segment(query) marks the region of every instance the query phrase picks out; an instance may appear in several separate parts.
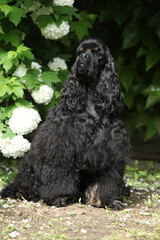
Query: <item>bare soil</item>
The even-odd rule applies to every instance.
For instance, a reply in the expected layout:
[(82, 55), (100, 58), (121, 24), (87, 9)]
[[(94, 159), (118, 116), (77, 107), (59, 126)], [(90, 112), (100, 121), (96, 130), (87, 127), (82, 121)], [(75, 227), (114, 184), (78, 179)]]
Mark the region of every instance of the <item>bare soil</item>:
[(37, 203), (14, 200), (4, 200), (0, 199), (0, 240), (10, 239), (31, 240), (29, 239), (43, 240), (47, 239), (48, 240), (61, 239), (65, 240), (69, 239), (82, 240), (86, 239), (89, 240), (120, 240), (137, 239), (144, 240), (146, 239), (151, 240), (160, 239), (160, 187), (154, 191), (147, 192), (144, 190), (132, 190), (131, 196), (125, 202), (124, 210), (115, 212), (111, 210), (97, 208), (80, 204), (74, 204), (67, 207), (57, 208), (49, 206), (41, 202)]

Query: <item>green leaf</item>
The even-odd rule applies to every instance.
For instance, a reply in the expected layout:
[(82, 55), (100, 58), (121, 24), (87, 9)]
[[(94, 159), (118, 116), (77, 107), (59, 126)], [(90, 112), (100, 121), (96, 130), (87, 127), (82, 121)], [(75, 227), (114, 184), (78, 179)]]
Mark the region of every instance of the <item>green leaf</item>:
[(127, 92), (128, 92), (128, 91), (132, 85), (135, 75), (135, 72), (133, 68), (131, 67), (133, 66), (127, 66), (127, 67), (120, 70), (119, 73), (119, 78), (120, 82)]
[(72, 22), (71, 25), (71, 30), (74, 31), (75, 31), (77, 38), (78, 36), (79, 41), (81, 41), (84, 37), (89, 35), (88, 29), (91, 28), (92, 28), (92, 26), (90, 22), (83, 20), (81, 20), (77, 22)]
[(0, 64), (3, 64), (7, 58), (7, 52), (6, 52), (1, 49), (0, 50)]
[(17, 51), (17, 53), (19, 53), (29, 50), (29, 48), (25, 46), (23, 45), (25, 44), (20, 44), (22, 45), (18, 46)]
[(0, 33), (4, 34), (1, 24), (0, 27)]
[(5, 123), (4, 125), (1, 121), (0, 124), (0, 131), (4, 131), (5, 129)]
[(29, 9), (30, 8), (32, 7), (35, 1), (36, 0), (24, 0), (24, 6)]
[(160, 11), (155, 11), (155, 14), (154, 15), (150, 15), (153, 17), (149, 18), (149, 21), (147, 25), (150, 26), (154, 26), (152, 27), (159, 26), (160, 24), (160, 20), (159, 15), (160, 17)]
[(152, 81), (154, 85), (156, 85), (160, 84), (160, 69), (158, 69), (154, 72), (153, 76)]
[(77, 17), (78, 14), (74, 13), (79, 9), (73, 8), (75, 7), (63, 6), (54, 6), (54, 12), (55, 12), (59, 15), (67, 15), (65, 14)]
[(13, 51), (9, 51), (7, 54), (7, 58), (10, 59), (18, 57), (17, 56), (17, 52)]
[(39, 76), (40, 72), (38, 69), (29, 69), (28, 71), (27, 69), (27, 74), (31, 75), (33, 78), (38, 79), (38, 74)]
[(155, 132), (156, 134), (156, 129), (154, 124), (153, 121), (154, 120), (150, 120), (147, 126), (146, 134), (145, 139), (145, 141), (149, 139), (153, 136), (154, 136)]
[(90, 19), (94, 21), (96, 20), (94, 19), (96, 19), (98, 15), (94, 14), (90, 14), (88, 15), (89, 19)]
[(150, 94), (148, 98), (147, 97), (146, 108), (145, 106), (146, 109), (149, 108), (159, 102), (160, 102), (160, 91), (156, 91), (151, 93)]
[(133, 135), (132, 134), (134, 131), (136, 127), (137, 121), (137, 117), (138, 117), (136, 112), (129, 112), (125, 120), (126, 126), (127, 126), (127, 130), (129, 135)]
[(12, 9), (13, 10), (9, 12), (9, 20), (16, 26), (17, 26), (19, 22), (20, 22), (22, 17), (25, 18), (26, 16), (26, 15), (23, 9), (22, 8), (14, 7), (13, 5)]
[(16, 107), (20, 107), (23, 106), (27, 108), (29, 108), (33, 107), (33, 104), (32, 103), (27, 101), (28, 100), (22, 99), (17, 99), (15, 102)]
[(147, 112), (142, 112), (140, 116), (139, 115), (137, 123), (136, 128), (142, 127), (148, 124), (148, 123), (150, 119), (150, 114)]
[(21, 52), (21, 54), (19, 56), (20, 59), (24, 60), (26, 58), (30, 60), (33, 60), (34, 58), (34, 56), (30, 50), (26, 50), (28, 51)]
[(18, 47), (21, 41), (21, 32), (17, 29), (13, 29), (11, 30), (6, 34), (3, 36), (3, 38), (8, 44), (9, 42), (13, 45), (12, 46)]
[(61, 94), (61, 90), (59, 93), (59, 91), (55, 91), (54, 95), (55, 97), (55, 99), (59, 99)]
[(10, 138), (13, 138), (15, 135), (9, 127), (8, 127), (6, 131), (7, 132), (3, 134), (2, 138), (8, 138), (6, 137)]
[(153, 120), (155, 128), (156, 128), (159, 134), (160, 134), (160, 116), (155, 116)]
[(156, 85), (150, 84), (152, 85), (150, 85), (145, 89), (144, 90), (142, 93), (146, 95), (149, 95), (150, 93), (160, 91), (160, 83)]
[(133, 104), (134, 94), (133, 93), (129, 93), (125, 95), (123, 101), (126, 106), (127, 106), (130, 110)]
[(3, 65), (3, 67), (6, 71), (7, 72), (8, 72), (9, 68), (10, 70), (13, 65), (12, 59), (6, 59)]
[(142, 46), (138, 49), (137, 53), (137, 57), (139, 57), (143, 55), (147, 55), (148, 53), (147, 47), (146, 49), (144, 46)]
[(40, 82), (36, 79), (38, 78), (36, 78), (29, 74), (30, 75), (27, 75), (21, 78), (21, 80), (24, 80), (25, 82), (25, 86), (29, 89), (35, 89), (39, 88), (40, 84)]
[(148, 53), (146, 57), (146, 69), (147, 71), (151, 68), (160, 60), (160, 56), (159, 51), (153, 51), (149, 53)]
[(59, 76), (58, 78), (57, 73), (49, 71), (45, 72), (43, 72), (41, 76), (41, 77), (47, 86), (48, 85), (50, 87), (51, 87), (53, 83), (59, 83), (60, 81)]
[(17, 51), (18, 57), (23, 60), (26, 58), (32, 60), (34, 59), (34, 55), (32, 54), (30, 49), (27, 47), (23, 45), (25, 44), (20, 44), (22, 45), (18, 46)]
[(68, 47), (70, 46), (71, 42), (68, 38), (68, 36), (66, 37), (66, 36), (60, 39), (61, 43)]
[(0, 9), (3, 13), (4, 11), (5, 16), (7, 16), (9, 12), (12, 12), (13, 11), (13, 7), (10, 6), (6, 4), (0, 4)]
[(138, 27), (136, 26), (137, 27), (130, 25), (128, 26), (127, 26), (123, 33), (123, 49), (129, 48), (135, 46), (138, 42), (140, 38), (139, 32), (138, 31)]
[(69, 71), (67, 70), (61, 70), (58, 72), (58, 76), (62, 83), (64, 86), (64, 84), (66, 81), (69, 74)]
[(12, 60), (13, 65), (17, 67), (19, 64), (19, 60), (20, 59), (16, 58)]
[(0, 97), (3, 97), (7, 92), (7, 85), (4, 83), (0, 83)]
[(17, 107), (15, 105), (11, 105), (5, 108), (5, 116), (9, 118), (12, 116), (13, 110)]
[(14, 93), (18, 98), (22, 98), (24, 94), (24, 92), (22, 88), (21, 87), (14, 84), (10, 85), (8, 85), (8, 93), (10, 94)]
[(48, 24), (52, 24), (54, 22), (52, 16), (48, 15), (41, 15), (36, 18), (36, 22), (41, 29), (46, 27)]

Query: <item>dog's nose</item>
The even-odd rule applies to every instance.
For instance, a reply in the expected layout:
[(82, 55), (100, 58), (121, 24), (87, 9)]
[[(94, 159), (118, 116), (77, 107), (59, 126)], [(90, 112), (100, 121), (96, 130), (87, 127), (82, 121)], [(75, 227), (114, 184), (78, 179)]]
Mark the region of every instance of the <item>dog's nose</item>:
[(89, 57), (90, 56), (86, 53), (82, 53), (80, 56), (80, 60), (81, 59), (87, 60)]

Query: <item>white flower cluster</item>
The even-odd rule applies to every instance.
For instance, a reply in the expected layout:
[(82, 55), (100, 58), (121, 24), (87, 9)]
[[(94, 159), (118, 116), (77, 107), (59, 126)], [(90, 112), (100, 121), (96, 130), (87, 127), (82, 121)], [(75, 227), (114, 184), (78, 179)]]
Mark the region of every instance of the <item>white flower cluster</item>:
[(46, 85), (42, 85), (44, 86), (41, 86), (39, 90), (34, 90), (31, 95), (32, 95), (33, 98), (36, 103), (41, 104), (47, 105), (51, 100), (53, 98), (54, 90)]
[(42, 73), (42, 69), (41, 71), (42, 66), (36, 62), (32, 62), (31, 64), (31, 68), (34, 69), (40, 70), (38, 71), (41, 73)]
[(54, 60), (53, 61), (49, 61), (48, 66), (50, 69), (51, 70), (57, 72), (60, 70), (66, 70), (67, 68), (67, 66), (64, 59), (57, 57), (52, 59)]
[(12, 138), (13, 139), (7, 138), (4, 139), (0, 138), (0, 149), (3, 155), (4, 156), (9, 158), (10, 157), (16, 158), (18, 157), (22, 157), (26, 151), (27, 152), (30, 148), (30, 142), (22, 136), (20, 135), (16, 136)]
[(31, 68), (34, 69), (40, 70), (38, 71), (40, 72), (38, 76), (38, 80), (41, 82), (43, 82), (43, 80), (41, 78), (42, 70), (42, 66), (36, 62), (32, 62), (31, 64)]
[(25, 63), (21, 63), (17, 68), (16, 71), (11, 75), (16, 76), (17, 76), (21, 78), (25, 76), (27, 71), (28, 70), (24, 64)]
[(68, 34), (69, 32), (70, 27), (68, 23), (69, 22), (64, 21), (59, 25), (61, 26), (57, 26), (55, 23), (49, 24), (44, 28), (41, 29), (41, 32), (43, 36), (47, 39), (49, 39), (54, 40), (59, 39)]
[(71, 6), (72, 8), (74, 1), (75, 0), (54, 0), (54, 4), (58, 6)]
[[(21, 78), (25, 76), (27, 71), (28, 70), (24, 64), (25, 63), (21, 63), (17, 68), (13, 74), (11, 75), (16, 76), (17, 76)], [(32, 62), (31, 65), (31, 69), (36, 69), (40, 71), (38, 72), (40, 72), (38, 76), (38, 80), (41, 82), (43, 82), (43, 80), (41, 78), (42, 70), (42, 66), (36, 62)], [(25, 84), (25, 80), (23, 80), (24, 85)]]
[(31, 108), (19, 107), (21, 108), (18, 108), (14, 109), (12, 116), (9, 121), (9, 123), (8, 123), (13, 133), (23, 135), (30, 133), (35, 129), (36, 129), (38, 125), (41, 120), (41, 118), (38, 112), (35, 110)]

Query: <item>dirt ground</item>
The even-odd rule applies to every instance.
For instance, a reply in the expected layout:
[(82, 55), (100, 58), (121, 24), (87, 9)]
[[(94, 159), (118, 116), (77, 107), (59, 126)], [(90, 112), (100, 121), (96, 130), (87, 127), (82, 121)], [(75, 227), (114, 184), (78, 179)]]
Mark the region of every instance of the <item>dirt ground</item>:
[[(152, 172), (135, 170), (140, 167), (136, 166), (134, 168), (128, 167), (126, 175), (126, 181), (131, 187), (131, 196), (124, 201), (124, 209), (121, 211), (116, 211), (83, 205), (80, 202), (66, 207), (59, 208), (48, 206), (42, 202), (35, 203), (31, 202), (7, 199), (7, 200), (0, 199), (0, 240), (8, 240), (12, 239), (27, 240), (53, 240), (57, 239), (62, 240), (86, 240), (127, 240), (131, 239), (138, 240), (160, 240), (160, 171)], [(3, 187), (6, 180), (2, 183), (3, 175), (0, 179), (0, 186)], [(4, 174), (8, 176), (11, 171), (7, 168), (8, 174)]]
[(26, 239), (26, 240), (35, 239), (51, 240), (58, 239), (71, 239), (80, 240), (84, 239), (93, 240), (116, 240), (141, 239), (139, 240), (148, 239), (148, 240), (155, 239), (160, 239), (160, 189), (157, 189), (156, 192), (134, 191), (126, 202), (124, 210), (116, 212), (111, 210), (94, 208), (94, 207), (82, 205), (77, 203), (66, 207), (60, 208), (50, 207), (43, 203), (36, 203), (24, 201), (6, 200), (0, 200), (0, 239), (21, 239), (19, 240)]

